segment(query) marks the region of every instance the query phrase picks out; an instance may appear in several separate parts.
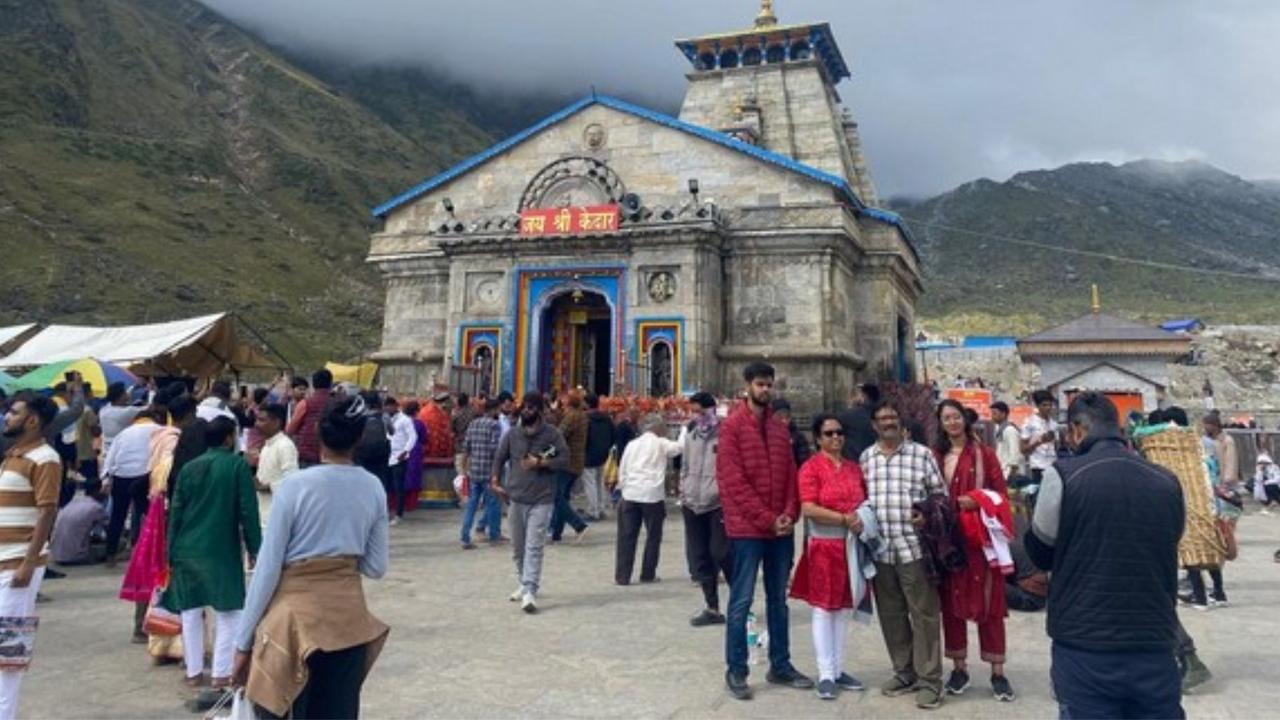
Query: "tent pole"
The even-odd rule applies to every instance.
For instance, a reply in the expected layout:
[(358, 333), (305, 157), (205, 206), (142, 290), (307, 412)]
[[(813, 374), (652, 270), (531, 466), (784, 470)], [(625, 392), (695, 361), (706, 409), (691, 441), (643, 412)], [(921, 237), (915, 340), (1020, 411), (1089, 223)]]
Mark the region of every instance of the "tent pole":
[(231, 312), (232, 316), (242, 324), (248, 330), (274, 355), (285, 364), (283, 369), (287, 369), (291, 376), (294, 372), (294, 367), (290, 361), (286, 358), (260, 333), (237, 312)]

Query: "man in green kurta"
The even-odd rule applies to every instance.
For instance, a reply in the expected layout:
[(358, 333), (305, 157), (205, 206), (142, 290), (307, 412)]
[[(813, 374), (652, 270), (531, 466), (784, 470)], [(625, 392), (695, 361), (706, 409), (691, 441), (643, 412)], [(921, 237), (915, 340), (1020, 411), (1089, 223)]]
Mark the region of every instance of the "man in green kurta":
[(187, 683), (192, 687), (202, 684), (204, 668), (204, 607), (213, 607), (216, 624), (212, 674), (214, 688), (229, 684), (234, 659), (233, 646), (235, 630), (245, 598), (244, 554), (247, 549), (251, 567), (261, 545), (261, 531), (252, 472), (245, 460), (233, 452), (238, 428), (233, 420), (221, 416), (210, 422), (207, 432), (208, 451), (182, 468), (178, 477), (169, 509), (168, 548), (171, 578), (164, 595), (164, 605), (182, 614), (183, 638)]

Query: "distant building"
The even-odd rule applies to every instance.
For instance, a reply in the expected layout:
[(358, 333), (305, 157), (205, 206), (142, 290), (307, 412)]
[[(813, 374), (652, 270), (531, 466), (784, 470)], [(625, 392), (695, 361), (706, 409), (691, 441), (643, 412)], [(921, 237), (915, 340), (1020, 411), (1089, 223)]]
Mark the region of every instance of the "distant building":
[(1041, 372), (1041, 386), (1050, 390), (1065, 409), (1074, 394), (1083, 391), (1104, 392), (1115, 402), (1123, 418), (1132, 409), (1146, 413), (1156, 409), (1169, 383), (1168, 365), (1189, 352), (1191, 339), (1165, 330), (1102, 314), (1095, 289), (1094, 311), (1090, 314), (1049, 330), (1018, 340), (1018, 352), (1023, 361), (1037, 363)]
[(678, 118), (594, 93), (512, 137), (401, 194), (373, 210), (383, 226), (372, 235), (369, 259), (387, 282), (382, 346), (374, 355), (386, 384), (395, 391), (420, 391), (455, 365), (481, 368), (482, 390), (583, 387), (603, 395), (629, 391), (659, 395), (738, 387), (743, 365), (761, 357), (775, 364), (788, 396), (802, 413), (843, 402), (856, 381), (913, 378), (916, 299), (922, 291), (919, 255), (900, 217), (881, 209), (864, 159), (857, 125), (842, 105), (836, 84), (851, 75), (827, 23), (781, 25), (766, 1), (753, 28), (676, 41), (689, 65), (685, 98)]

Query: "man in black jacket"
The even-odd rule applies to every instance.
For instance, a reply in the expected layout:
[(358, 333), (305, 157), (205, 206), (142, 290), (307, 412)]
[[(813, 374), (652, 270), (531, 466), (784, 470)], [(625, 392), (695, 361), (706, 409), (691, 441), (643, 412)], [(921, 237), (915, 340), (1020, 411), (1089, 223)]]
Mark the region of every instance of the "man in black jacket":
[(1068, 442), (1077, 449), (1077, 456), (1063, 459), (1044, 471), (1031, 528), (1023, 541), (1034, 564), (1051, 573), (1046, 630), (1053, 641), (1051, 676), (1062, 718), (1185, 718), (1180, 702), (1180, 675), (1174, 653), (1177, 642), (1176, 591), (1178, 561), (1177, 546), (1184, 527), (1185, 509), (1180, 485), (1172, 473), (1146, 461), (1125, 446), (1115, 406), (1104, 395), (1089, 392), (1075, 398), (1068, 411)]
[(879, 387), (873, 383), (866, 383), (854, 387), (851, 394), (849, 407), (837, 413), (837, 417), (846, 432), (846, 441), (843, 452), (845, 458), (857, 462), (865, 450), (876, 442), (877, 438), (870, 410), (881, 398)]
[(585, 399), (588, 412), (588, 428), (586, 445), (584, 470), (581, 478), (588, 505), (586, 514), (588, 518), (597, 521), (605, 519), (606, 515), (605, 509), (608, 505), (608, 496), (603, 483), (603, 467), (615, 442), (615, 427), (611, 416), (599, 410), (599, 397), (594, 394), (588, 394)]

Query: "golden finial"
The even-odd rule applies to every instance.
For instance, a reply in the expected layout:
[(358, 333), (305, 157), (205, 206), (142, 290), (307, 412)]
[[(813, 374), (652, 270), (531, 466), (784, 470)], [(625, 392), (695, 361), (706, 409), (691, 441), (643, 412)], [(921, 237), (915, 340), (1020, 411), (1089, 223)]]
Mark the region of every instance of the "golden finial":
[(773, 0), (761, 0), (761, 9), (755, 20), (755, 27), (762, 27), (773, 26), (778, 24), (778, 20), (773, 10)]
[(1099, 289), (1096, 283), (1091, 286), (1091, 305), (1092, 313), (1096, 315), (1101, 313), (1101, 305)]

